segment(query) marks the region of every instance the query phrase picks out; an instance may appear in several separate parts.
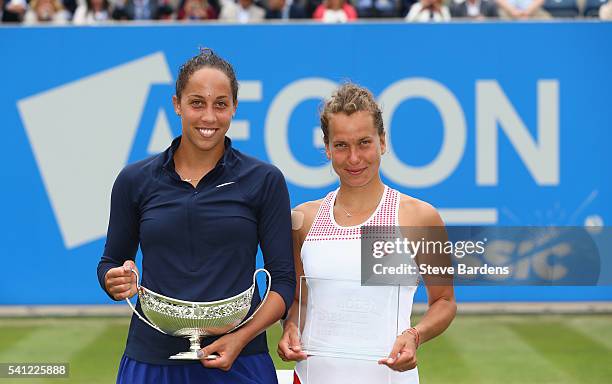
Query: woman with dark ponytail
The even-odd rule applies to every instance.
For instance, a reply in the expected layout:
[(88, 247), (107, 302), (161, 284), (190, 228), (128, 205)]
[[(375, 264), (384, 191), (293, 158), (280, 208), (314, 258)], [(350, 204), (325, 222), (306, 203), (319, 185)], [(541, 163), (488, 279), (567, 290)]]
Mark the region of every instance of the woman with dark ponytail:
[[(98, 278), (103, 289), (116, 301), (136, 295), (136, 284), (134, 259), (139, 245), (142, 252), (142, 285), (165, 296), (187, 301), (205, 302), (225, 299), (245, 291), (253, 282), (258, 245), (262, 251), (265, 267), (271, 275), (271, 286), (268, 298), (254, 317), (243, 326), (228, 334), (204, 339), (198, 361), (168, 360), (169, 356), (187, 350), (188, 340), (159, 333), (133, 315), (123, 358), (119, 368), (117, 383), (277, 383), (276, 372), (267, 348), (265, 329), (285, 315), (293, 300), (295, 276), (292, 254), (290, 206), (287, 188), (282, 173), (275, 167), (233, 149), (231, 140), (226, 135), (238, 104), (238, 83), (231, 64), (207, 48), (180, 67), (172, 103), (182, 126), (182, 135), (176, 138), (164, 152), (125, 167), (117, 178), (112, 191), (110, 220), (104, 253), (98, 267)], [(261, 301), (256, 292), (251, 303), (251, 312)]]

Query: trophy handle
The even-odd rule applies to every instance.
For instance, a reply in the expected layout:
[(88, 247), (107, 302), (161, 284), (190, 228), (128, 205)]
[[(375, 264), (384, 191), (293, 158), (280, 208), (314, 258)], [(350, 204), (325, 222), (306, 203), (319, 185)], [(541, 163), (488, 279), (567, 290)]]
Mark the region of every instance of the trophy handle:
[[(124, 299), (126, 300), (126, 301), (129, 306), (132, 310), (138, 317), (141, 320), (151, 327), (155, 329), (164, 334), (168, 334), (167, 333), (160, 329), (160, 328), (153, 324), (145, 318), (139, 313), (131, 302), (129, 297)], [(135, 274), (136, 276), (137, 282), (137, 292), (140, 292), (140, 288), (141, 288), (139, 275), (138, 273), (135, 269), (131, 269), (131, 272)]]
[(262, 307), (268, 298), (271, 286), (271, 276), (269, 272), (264, 268), (260, 268), (255, 271), (253, 275), (253, 282), (254, 288), (256, 285), (256, 277), (259, 272), (264, 272), (267, 276), (268, 280), (266, 292), (264, 297), (252, 314), (246, 319), (227, 332), (227, 334), (239, 328), (251, 320)]

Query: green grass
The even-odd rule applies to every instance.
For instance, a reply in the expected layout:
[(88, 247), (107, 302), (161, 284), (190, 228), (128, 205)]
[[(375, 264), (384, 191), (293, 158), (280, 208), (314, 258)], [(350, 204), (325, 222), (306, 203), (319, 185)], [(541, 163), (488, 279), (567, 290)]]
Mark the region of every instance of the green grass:
[[(419, 370), (422, 383), (603, 383), (612, 383), (612, 315), (560, 315), (474, 316), (459, 316), (448, 331), (441, 336), (423, 345), (418, 352)], [(20, 319), (0, 318), (0, 362), (70, 362), (70, 379), (25, 380), (0, 379), (0, 383), (113, 383), (125, 342), (129, 319), (109, 318), (32, 318)], [(268, 332), (268, 341), (277, 369), (291, 369), (293, 365), (279, 360), (275, 353), (281, 328), (277, 325)]]

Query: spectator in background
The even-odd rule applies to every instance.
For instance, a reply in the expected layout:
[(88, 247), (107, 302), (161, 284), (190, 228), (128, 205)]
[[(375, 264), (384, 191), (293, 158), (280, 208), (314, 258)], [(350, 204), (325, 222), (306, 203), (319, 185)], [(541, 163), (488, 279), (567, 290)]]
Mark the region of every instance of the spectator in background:
[(296, 1), (290, 0), (268, 0), (267, 5), (268, 5), (265, 17), (267, 19), (280, 19), (284, 20), (291, 19), (301, 19), (306, 17), (304, 6), (300, 4)]
[(325, 0), (314, 10), (313, 19), (320, 20), (327, 23), (342, 23), (355, 20), (358, 18), (356, 9), (344, 0)]
[(112, 15), (114, 19), (125, 20), (152, 20), (158, 18), (159, 4), (158, 0), (118, 0), (116, 4)]
[(532, 18), (539, 19), (550, 19), (551, 17), (549, 13), (542, 9), (545, 0), (496, 0), (498, 5), (500, 16), (505, 19), (528, 19)]
[(612, 20), (612, 0), (609, 0), (606, 4), (602, 5), (599, 10), (599, 15), (600, 19), (605, 20)]
[(177, 1), (173, 0), (159, 0), (156, 18), (158, 20), (173, 20), (176, 18), (176, 14), (175, 10), (178, 10)]
[(87, 0), (78, 6), (73, 17), (73, 23), (77, 25), (91, 25), (100, 22), (104, 22), (110, 20), (110, 5), (108, 0)]
[(407, 22), (443, 22), (450, 21), (451, 17), (448, 7), (442, 3), (442, 0), (421, 0), (417, 3), (413, 4), (405, 19)]
[(354, 2), (359, 18), (374, 18), (397, 17), (399, 16), (399, 6), (396, 0), (355, 0)]
[(213, 7), (209, 4), (207, 0), (185, 0), (179, 10), (177, 16), (178, 20), (183, 20), (200, 21), (217, 19), (217, 13)]
[(450, 11), (452, 18), (468, 18), (480, 20), (487, 18), (496, 18), (499, 16), (497, 6), (493, 0), (453, 0), (450, 5)]
[(222, 3), (219, 19), (224, 21), (231, 22), (245, 23), (254, 22), (259, 22), (264, 20), (266, 12), (263, 8), (255, 4), (253, 0), (238, 0), (238, 4), (231, 0), (224, 0)]
[(24, 24), (29, 24), (29, 25), (45, 23), (58, 24), (66, 24), (69, 19), (69, 13), (64, 8), (59, 0), (32, 0), (29, 8), (24, 17)]
[(69, 18), (69, 20), (72, 20), (75, 12), (79, 5), (80, 5), (85, 2), (82, 0), (61, 0), (61, 3), (64, 9), (68, 12)]
[(126, 4), (126, 0), (111, 0), (112, 2), (112, 7), (111, 18), (115, 20), (128, 20), (128, 18), (127, 14), (125, 10)]
[(413, 4), (417, 3), (420, 0), (399, 0), (399, 13), (400, 17), (405, 18)]
[(22, 22), (25, 14), (28, 7), (26, 0), (0, 0), (2, 3), (2, 22), (7, 22), (18, 23)]
[(305, 10), (306, 16), (308, 18), (312, 18), (314, 13), (314, 12), (317, 8), (321, 4), (323, 0), (301, 0)]

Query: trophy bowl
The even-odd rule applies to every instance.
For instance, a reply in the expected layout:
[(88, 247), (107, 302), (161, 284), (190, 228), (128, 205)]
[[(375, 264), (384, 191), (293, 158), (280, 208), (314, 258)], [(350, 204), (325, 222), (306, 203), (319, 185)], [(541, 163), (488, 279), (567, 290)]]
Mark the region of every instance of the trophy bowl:
[[(232, 297), (220, 300), (207, 302), (196, 302), (180, 300), (162, 295), (140, 285), (138, 273), (132, 269), (137, 279), (137, 289), (144, 317), (138, 312), (128, 298), (125, 299), (133, 312), (144, 322), (160, 332), (171, 336), (188, 338), (190, 343), (190, 350), (169, 357), (170, 359), (189, 360), (198, 360), (197, 351), (201, 349), (200, 340), (204, 337), (222, 335), (233, 331), (252, 319), (267, 299), (271, 285), (271, 277), (268, 271), (262, 268), (255, 271), (253, 275), (253, 283), (248, 289)], [(256, 287), (256, 277), (259, 272), (263, 272), (269, 277), (265, 296), (253, 313), (247, 319), (246, 317), (251, 307), (251, 301)], [(203, 357), (205, 359), (216, 359), (216, 354)]]

